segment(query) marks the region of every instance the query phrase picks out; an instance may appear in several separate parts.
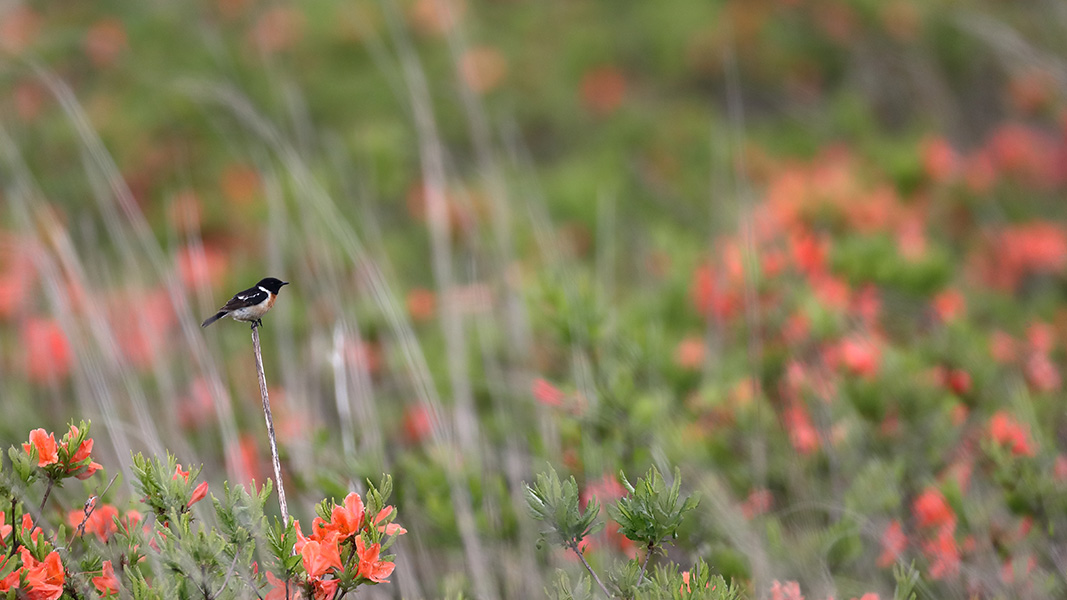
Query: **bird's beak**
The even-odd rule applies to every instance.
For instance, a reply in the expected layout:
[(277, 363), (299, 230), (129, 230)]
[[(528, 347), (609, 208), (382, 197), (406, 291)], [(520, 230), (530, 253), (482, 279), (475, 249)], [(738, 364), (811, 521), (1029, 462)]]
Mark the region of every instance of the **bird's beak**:
[(282, 286), (287, 285), (290, 283), (288, 282), (282, 282), (281, 284)]

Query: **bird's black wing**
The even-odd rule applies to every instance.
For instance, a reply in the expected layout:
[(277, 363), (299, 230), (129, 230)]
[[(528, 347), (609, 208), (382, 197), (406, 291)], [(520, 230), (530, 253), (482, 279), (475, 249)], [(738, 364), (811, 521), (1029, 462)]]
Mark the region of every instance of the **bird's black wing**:
[(228, 312), (251, 306), (257, 305), (268, 299), (268, 293), (257, 287), (253, 287), (238, 293), (231, 298), (220, 310)]

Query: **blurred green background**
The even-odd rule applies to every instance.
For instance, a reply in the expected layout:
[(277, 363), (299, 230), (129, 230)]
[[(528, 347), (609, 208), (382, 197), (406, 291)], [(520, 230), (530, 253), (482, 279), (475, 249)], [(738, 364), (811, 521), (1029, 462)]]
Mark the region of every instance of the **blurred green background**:
[[(552, 567), (577, 565), (536, 545), (536, 528), (524, 512), (520, 484), (551, 463), (600, 495), (614, 493), (613, 473), (679, 465), (704, 499), (674, 559), (685, 564), (698, 555), (760, 594), (775, 579), (799, 579), (812, 598), (890, 592), (892, 562), (918, 560), (936, 597), (1064, 594), (1065, 423), (1060, 382), (1066, 329), (1067, 5), (1057, 1), (775, 0), (689, 1), (503, 0), (13, 2), (0, 4), (0, 439), (15, 445), (35, 426), (60, 431), (70, 419), (92, 418), (100, 461), (113, 473), (128, 469), (131, 451), (176, 452), (183, 463), (203, 463), (212, 482), (262, 480), (271, 472), (248, 329), (227, 320), (203, 331), (197, 325), (235, 292), (270, 274), (289, 281), (261, 334), (293, 514), (309, 519), (316, 501), (392, 472), (402, 523), (413, 533), (400, 542), (396, 585), (375, 587), (370, 597), (540, 597)], [(957, 514), (948, 541), (927, 531), (912, 502), (933, 485)], [(606, 533), (590, 559), (601, 565), (634, 550)], [(884, 563), (885, 530), (895, 521), (912, 541)], [(1010, 536), (1026, 518), (1043, 526)], [(129, 495), (128, 476), (111, 494)]]

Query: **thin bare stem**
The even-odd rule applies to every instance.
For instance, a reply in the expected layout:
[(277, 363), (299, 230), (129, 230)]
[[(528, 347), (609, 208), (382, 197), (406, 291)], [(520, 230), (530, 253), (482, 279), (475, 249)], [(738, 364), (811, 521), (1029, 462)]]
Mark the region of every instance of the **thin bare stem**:
[(251, 327), (251, 331), (264, 414), (271, 449), (274, 472), (279, 498), (279, 503), (284, 525), (288, 526), (289, 518), (276, 441), (276, 437), (270, 405), (262, 359), (260, 343), (257, 324), (253, 323)]
[(47, 487), (38, 510), (38, 513), (34, 519), (30, 528), (31, 533), (36, 528), (44, 510), (46, 504), (55, 485), (55, 479), (49, 475)]
[(105, 495), (117, 478), (119, 474), (115, 474), (111, 479), (106, 487), (100, 494), (92, 496), (86, 501), (83, 509), (84, 515), (82, 520), (76, 529), (68, 545), (72, 543), (75, 538), (84, 534), (86, 524), (98, 505), (97, 501)]
[(643, 580), (649, 560), (655, 549), (655, 544), (649, 543), (647, 547), (647, 551), (643, 561), (641, 567), (637, 581), (637, 586), (640, 586)]
[(240, 553), (235, 548), (235, 556), (218, 591), (210, 597), (212, 600), (216, 599), (225, 589), (232, 575), (235, 571)]
[(607, 598), (613, 598), (613, 596), (585, 558), (583, 554), (576, 543), (571, 543), (570, 547), (578, 557), (583, 565), (593, 578)]

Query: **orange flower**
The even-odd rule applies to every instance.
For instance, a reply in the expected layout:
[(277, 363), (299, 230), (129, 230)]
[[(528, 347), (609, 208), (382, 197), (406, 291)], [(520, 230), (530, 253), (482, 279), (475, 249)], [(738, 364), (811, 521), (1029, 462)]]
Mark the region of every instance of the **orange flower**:
[(434, 421), (432, 409), (428, 404), (423, 403), (411, 406), (405, 408), (403, 422), (403, 429), (407, 440), (412, 443), (418, 443), (424, 441), (432, 434), (434, 426)]
[(180, 477), (182, 477), (184, 481), (188, 481), (189, 475), (189, 470), (182, 470), (182, 466), (179, 462), (176, 466), (175, 472), (172, 477), (172, 480), (176, 480)]
[(744, 517), (749, 520), (754, 518), (767, 512), (773, 504), (773, 496), (769, 489), (763, 488), (752, 490), (747, 498), (741, 505), (741, 510)]
[(194, 490), (188, 503), (187, 506), (190, 507), (201, 500), (205, 498), (208, 490), (208, 484), (206, 481), (200, 483)]
[(772, 584), (771, 593), (771, 600), (805, 600), (801, 592), (798, 582), (794, 581), (787, 581), (784, 585), (776, 579)]
[(436, 310), (436, 295), (431, 291), (420, 287), (409, 292), (406, 302), (409, 313), (414, 320), (419, 321), (426, 321), (433, 317)]
[[(21, 575), (23, 571), (23, 568), (18, 568), (6, 576), (0, 579), (0, 593), (6, 593), (13, 588), (17, 588), (19, 584)], [(7, 567), (8, 558), (6, 556), (0, 555), (0, 573)], [(11, 560), (16, 560), (12, 558)]]
[(385, 525), (380, 525), (381, 522), (389, 517), (394, 510), (394, 506), (386, 506), (376, 515), (373, 521), (380, 532), (383, 532), (387, 535), (403, 535), (408, 531), (396, 523), (389, 523)]
[(303, 39), (306, 26), (306, 20), (304, 15), (297, 7), (277, 6), (263, 12), (249, 33), (249, 39), (255, 49), (267, 54), (272, 54), (290, 49)]
[(459, 59), (459, 73), (461, 78), (471, 90), (477, 93), (486, 93), (495, 89), (502, 83), (508, 72), (508, 63), (506, 58), (497, 48), (490, 46), (478, 46), (466, 50)]
[(66, 376), (70, 371), (73, 361), (72, 353), (69, 342), (61, 327), (54, 319), (32, 318), (26, 321), (22, 330), (22, 339), (25, 350), (25, 362), (27, 378), (38, 383), (46, 382)]
[(337, 543), (309, 540), (303, 546), (300, 552), (302, 556), (305, 569), (309, 577), (319, 578), (328, 573), (331, 568), (339, 570), (343, 569)]
[(954, 511), (948, 504), (944, 496), (938, 489), (931, 487), (923, 491), (913, 503), (913, 512), (920, 527), (935, 527), (955, 524), (956, 518)]
[(336, 594), (336, 591), (340, 581), (336, 579), (323, 580), (325, 579), (315, 579), (311, 581), (314, 600), (332, 600)]
[(951, 179), (960, 171), (961, 163), (959, 156), (947, 140), (938, 136), (931, 136), (922, 140), (921, 145), (922, 162), (927, 175), (932, 181), (939, 183), (945, 182)]
[(892, 520), (886, 528), (882, 536), (882, 552), (877, 561), (878, 566), (884, 568), (894, 564), (907, 545), (907, 539), (904, 533), (901, 523), (897, 520)]
[(359, 532), (363, 526), (365, 517), (365, 508), (362, 500), (358, 493), (353, 492), (347, 495), (342, 506), (335, 506), (332, 511), (329, 528), (336, 532), (342, 540), (347, 538)]
[[(5, 524), (6, 516), (4, 512), (0, 510), (0, 547), (6, 547), (6, 543), (3, 539), (12, 533), (13, 525)], [(2, 570), (1, 566), (0, 570)]]
[(840, 359), (843, 365), (852, 373), (866, 377), (872, 377), (878, 373), (881, 357), (880, 349), (874, 341), (857, 337), (851, 337), (842, 340), (839, 346)]
[(301, 587), (294, 584), (290, 584), (287, 591), (286, 581), (278, 578), (268, 570), (265, 577), (272, 588), (265, 596), (265, 600), (298, 600), (303, 597)]
[(101, 576), (92, 577), (92, 583), (101, 594), (105, 596), (114, 595), (118, 593), (119, 582), (115, 575), (111, 560), (103, 561)]
[(820, 444), (819, 435), (815, 428), (807, 409), (803, 403), (795, 401), (790, 403), (783, 413), (783, 421), (789, 435), (790, 441), (796, 451), (804, 455), (809, 454), (816, 450)]
[(706, 344), (704, 339), (699, 336), (688, 336), (680, 341), (675, 350), (675, 363), (682, 368), (689, 370), (695, 370), (700, 368), (704, 363), (706, 351)]
[(27, 513), (23, 515), (22, 522), (22, 527), (23, 531), (28, 531), (30, 537), (33, 542), (36, 542), (38, 537), (42, 532), (41, 527), (34, 527), (34, 519)]
[(952, 289), (946, 289), (934, 297), (933, 302), (933, 308), (935, 313), (942, 322), (950, 322), (962, 315), (966, 308), (966, 302), (964, 296), (958, 290)]
[(1025, 370), (1026, 379), (1034, 390), (1040, 392), (1050, 392), (1058, 390), (1063, 382), (1059, 371), (1053, 362), (1044, 354), (1038, 353), (1033, 355), (1026, 361)]
[(178, 271), (184, 285), (188, 287), (210, 287), (215, 286), (225, 280), (229, 267), (228, 254), (220, 247), (213, 245), (204, 245), (200, 247), (187, 246), (178, 251), (176, 259)]
[(30, 600), (56, 600), (63, 593), (64, 572), (58, 552), (52, 551), (43, 562), (36, 561), (27, 548), (21, 548), (22, 559), (25, 571), (26, 587), (30, 592), (25, 596)]
[(996, 445), (1009, 449), (1015, 456), (1034, 456), (1036, 452), (1033, 442), (1030, 437), (1026, 427), (1017, 421), (1004, 411), (998, 411), (991, 419), (989, 425), (990, 436)]
[(58, 447), (53, 434), (45, 431), (44, 429), (38, 428), (30, 432), (29, 437), (29, 442), (23, 444), (24, 451), (30, 455), (32, 447), (36, 449), (38, 456), (38, 466), (42, 467), (57, 463), (58, 461)]
[(108, 503), (94, 508), (87, 519), (84, 510), (73, 510), (68, 513), (68, 523), (73, 529), (77, 529), (81, 523), (85, 522), (84, 531), (96, 535), (101, 542), (107, 542), (110, 537), (117, 529), (115, 519), (119, 514), (118, 509)]
[(697, 311), (707, 317), (712, 317), (719, 320), (725, 320), (734, 315), (741, 306), (741, 300), (737, 292), (730, 289), (726, 280), (726, 275), (717, 274), (710, 266), (702, 266), (694, 273), (690, 297)]
[(112, 65), (128, 47), (126, 30), (122, 21), (116, 18), (104, 18), (91, 26), (86, 34), (85, 43), (85, 51), (96, 67), (106, 67)]
[(367, 579), (373, 582), (380, 583), (386, 582), (396, 566), (393, 562), (379, 561), (380, 545), (376, 543), (367, 548), (361, 538), (356, 538), (356, 550), (359, 558), (358, 575)]
[[(90, 458), (94, 442), (91, 438), (86, 438), (81, 443), (75, 452), (69, 455), (67, 473), (72, 474), (80, 480), (84, 480), (91, 476), (102, 467), (99, 463), (90, 461), (88, 464), (79, 464)], [(77, 426), (71, 425), (68, 433), (64, 440), (60, 445), (65, 450), (69, 453), (68, 444), (70, 440), (75, 440), (80, 435)]]
[(620, 70), (613, 66), (609, 65), (596, 68), (584, 74), (580, 84), (580, 93), (583, 104), (590, 111), (598, 115), (608, 115), (615, 111), (623, 102), (627, 86), (626, 79)]
[(544, 405), (557, 407), (563, 405), (564, 393), (551, 383), (542, 378), (536, 378), (532, 387), (532, 392), (535, 398)]
[(929, 571), (932, 579), (938, 580), (958, 574), (960, 566), (960, 549), (954, 537), (954, 527), (941, 527), (933, 538), (925, 541), (922, 545), (923, 552), (931, 563)]
[(261, 190), (261, 185), (259, 173), (255, 168), (249, 165), (236, 163), (226, 166), (221, 175), (220, 186), (225, 197), (236, 204), (246, 205), (254, 201)]
[(454, 28), (463, 18), (467, 10), (466, 0), (417, 0), (412, 7), (409, 16), (411, 24), (416, 31), (424, 35), (444, 35)]

